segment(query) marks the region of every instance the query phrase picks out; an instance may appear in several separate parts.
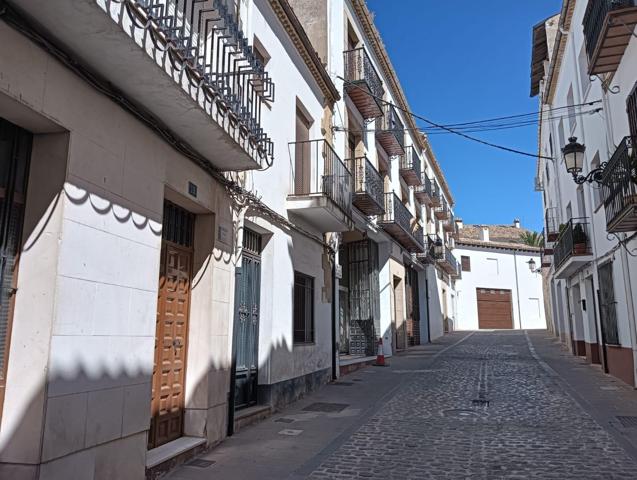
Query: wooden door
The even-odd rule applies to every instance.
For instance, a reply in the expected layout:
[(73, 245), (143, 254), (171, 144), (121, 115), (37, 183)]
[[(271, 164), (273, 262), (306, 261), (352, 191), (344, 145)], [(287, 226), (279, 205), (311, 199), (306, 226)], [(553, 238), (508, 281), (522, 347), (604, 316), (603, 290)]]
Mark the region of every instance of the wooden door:
[(18, 258), (21, 246), (21, 241), (26, 199), (26, 191), (32, 140), (32, 134), (0, 118), (0, 418), (1, 416), (5, 389), (14, 301), (17, 283)]
[[(295, 155), (294, 190), (294, 194), (299, 195), (313, 193), (311, 186), (312, 168), (312, 144), (309, 142), (311, 122), (300, 108), (297, 108), (296, 114)], [(314, 149), (318, 146), (314, 144)]]
[(512, 295), (510, 290), (494, 289), (485, 289), (477, 288), (477, 295), (479, 326), (480, 329), (513, 329), (513, 324)]
[(174, 205), (168, 203), (164, 213), (164, 222), (163, 226), (164, 238), (162, 242), (156, 325), (155, 356), (152, 384), (151, 415), (151, 427), (149, 435), (149, 448), (154, 448), (181, 437), (183, 432), (186, 362), (193, 253), (192, 242), (193, 215)]
[(406, 268), (406, 297), (407, 319), (407, 329), (408, 345), (411, 346), (420, 345), (420, 317), (418, 297), (418, 274), (416, 270), (412, 268)]

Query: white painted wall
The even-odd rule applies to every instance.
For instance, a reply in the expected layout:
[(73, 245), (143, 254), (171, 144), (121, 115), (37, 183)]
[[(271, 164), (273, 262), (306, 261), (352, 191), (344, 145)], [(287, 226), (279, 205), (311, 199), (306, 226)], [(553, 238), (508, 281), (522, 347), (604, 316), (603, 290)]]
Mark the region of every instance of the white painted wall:
[(471, 264), (471, 272), (463, 271), (461, 280), (457, 281), (458, 311), (457, 330), (475, 330), (479, 329), (477, 297), (477, 290), (482, 288), (511, 290), (512, 294), (513, 320), (515, 329), (546, 329), (546, 320), (543, 305), (542, 279), (540, 274), (531, 272), (527, 262), (533, 259), (539, 267), (540, 261), (539, 254), (535, 253), (477, 247), (462, 245), (454, 251), (460, 261), (461, 256), (469, 256)]

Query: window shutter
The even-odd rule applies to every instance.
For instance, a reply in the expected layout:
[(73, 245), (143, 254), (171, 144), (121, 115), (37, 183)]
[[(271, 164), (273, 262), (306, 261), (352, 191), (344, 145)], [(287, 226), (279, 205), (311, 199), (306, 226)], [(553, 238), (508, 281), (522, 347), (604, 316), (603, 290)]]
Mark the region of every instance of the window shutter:
[(462, 271), (466, 272), (470, 272), (471, 270), (470, 256), (461, 256), (461, 261)]

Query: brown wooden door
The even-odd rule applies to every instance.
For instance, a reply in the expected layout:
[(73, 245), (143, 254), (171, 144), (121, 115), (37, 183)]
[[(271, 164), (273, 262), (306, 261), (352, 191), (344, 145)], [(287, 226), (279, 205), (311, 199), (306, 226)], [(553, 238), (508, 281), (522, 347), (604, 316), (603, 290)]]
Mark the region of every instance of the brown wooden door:
[[(310, 130), (311, 122), (301, 110), (297, 107), (296, 118), (296, 125), (295, 166), (294, 193), (298, 195), (313, 193), (318, 193), (312, 190), (311, 184), (312, 168), (312, 144), (309, 142), (310, 138)], [(313, 146), (316, 148), (317, 144)]]
[[(151, 417), (151, 426), (149, 438), (149, 448), (153, 448), (181, 437), (183, 433), (183, 425), (186, 361), (193, 252), (191, 245), (185, 246), (164, 239), (162, 243), (156, 325), (155, 358), (152, 384)], [(192, 228), (192, 215), (171, 205), (175, 226)], [(192, 234), (179, 234), (164, 220), (164, 232), (174, 233), (174, 238), (192, 239)]]
[(513, 329), (512, 302), (512, 295), (510, 290), (488, 289), (477, 288), (477, 295), (479, 326), (480, 329)]

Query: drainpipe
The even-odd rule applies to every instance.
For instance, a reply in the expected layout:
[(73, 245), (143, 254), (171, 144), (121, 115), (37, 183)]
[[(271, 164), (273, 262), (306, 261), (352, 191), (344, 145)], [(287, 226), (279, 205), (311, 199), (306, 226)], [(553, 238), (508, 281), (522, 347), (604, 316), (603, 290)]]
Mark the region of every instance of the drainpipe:
[(332, 329), (331, 327), (332, 343), (332, 380), (337, 380), (337, 348), (336, 309), (336, 304), (337, 300), (336, 293), (336, 254), (332, 252), (332, 307), (331, 320)]
[(430, 329), (431, 325), (430, 318), (430, 314), (429, 301), (430, 303), (429, 286), (428, 275), (429, 267), (426, 267), (425, 272), (425, 285), (426, 303), (427, 325), (427, 339), (428, 343), (431, 343), (431, 338)]
[(518, 277), (517, 258), (516, 252), (514, 249), (513, 253), (514, 257), (514, 267), (515, 271), (516, 287), (517, 301), (518, 311), (520, 330), (522, 330), (522, 320), (520, 302), (520, 298), (519, 281)]

